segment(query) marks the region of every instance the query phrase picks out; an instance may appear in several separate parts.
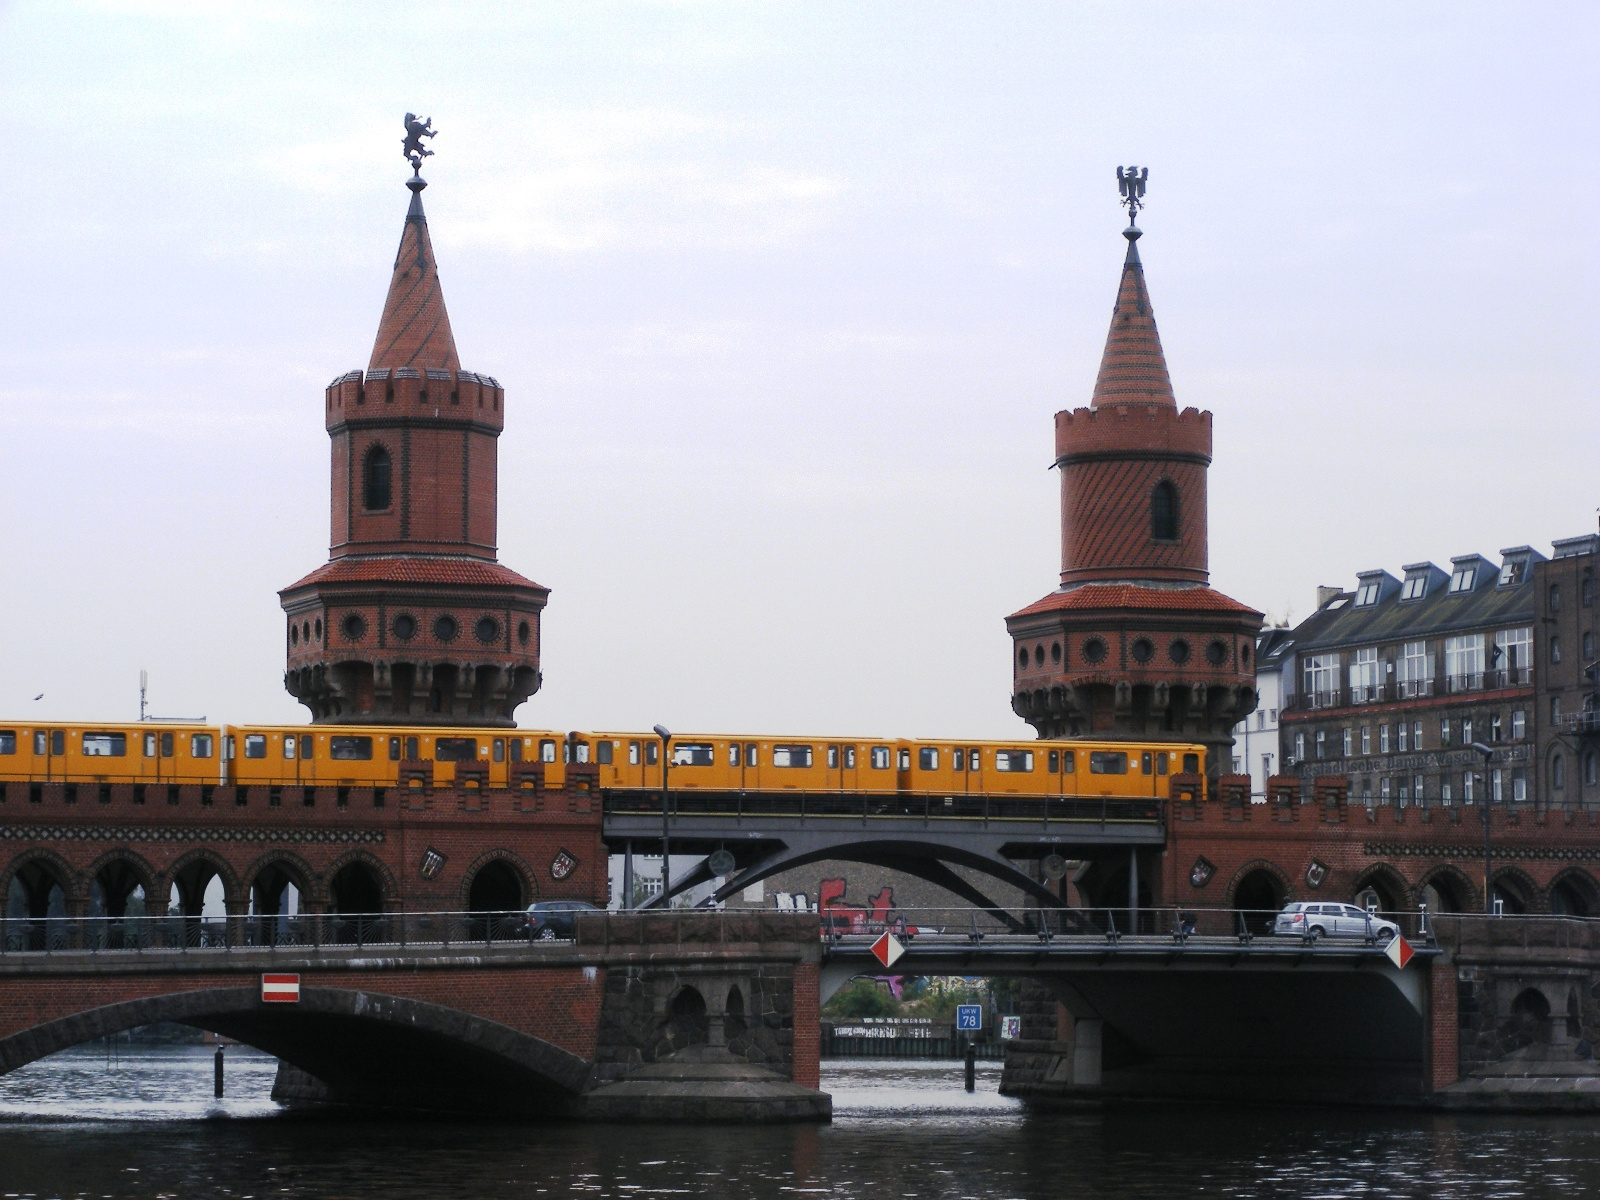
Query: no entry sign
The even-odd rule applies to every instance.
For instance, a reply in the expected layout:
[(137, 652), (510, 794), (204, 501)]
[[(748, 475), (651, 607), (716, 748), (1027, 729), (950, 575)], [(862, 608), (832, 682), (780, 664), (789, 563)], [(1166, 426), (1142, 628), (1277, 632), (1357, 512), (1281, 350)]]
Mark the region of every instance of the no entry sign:
[(261, 984), (261, 998), (263, 1002), (276, 1003), (298, 1003), (300, 996), (300, 978), (298, 974), (263, 974)]

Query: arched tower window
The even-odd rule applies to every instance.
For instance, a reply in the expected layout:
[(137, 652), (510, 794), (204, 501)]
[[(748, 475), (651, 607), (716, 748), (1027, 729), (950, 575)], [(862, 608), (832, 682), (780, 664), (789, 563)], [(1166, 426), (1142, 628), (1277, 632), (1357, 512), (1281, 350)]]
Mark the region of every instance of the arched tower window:
[(1153, 490), (1151, 496), (1151, 538), (1158, 540), (1178, 540), (1178, 497), (1174, 486), (1169, 480), (1161, 480)]
[(367, 453), (364, 463), (364, 507), (368, 510), (386, 510), (392, 505), (392, 463), (390, 453), (382, 446), (374, 446)]

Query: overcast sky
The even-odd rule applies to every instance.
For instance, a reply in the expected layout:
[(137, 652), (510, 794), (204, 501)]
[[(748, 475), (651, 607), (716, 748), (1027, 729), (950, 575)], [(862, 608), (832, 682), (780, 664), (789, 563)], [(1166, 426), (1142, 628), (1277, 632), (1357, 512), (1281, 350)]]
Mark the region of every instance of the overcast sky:
[(1053, 590), (1060, 567), (1051, 414), (1089, 401), (1124, 250), (1114, 166), (1151, 168), (1142, 255), (1179, 402), (1216, 414), (1210, 494), (1212, 583), (1275, 617), (1308, 615), (1317, 583), (1351, 584), (1357, 571), (1590, 533), (1599, 501), (1596, 124), (1600, 10), (1593, 5), (690, 4), (453, 6), (0, 3), (5, 320), (0, 321), (1, 713), (10, 718), (132, 719), (140, 667), (149, 668), (153, 711), (223, 720), (300, 720), (281, 684), (284, 623), (275, 593), (327, 559), (326, 382), (367, 362), (405, 211), (402, 113), (435, 118), (426, 206), (462, 362), (508, 388), (500, 493), (501, 560), (552, 589), (543, 642), (545, 688), (518, 712), (523, 726), (1016, 737), (1004, 616)]

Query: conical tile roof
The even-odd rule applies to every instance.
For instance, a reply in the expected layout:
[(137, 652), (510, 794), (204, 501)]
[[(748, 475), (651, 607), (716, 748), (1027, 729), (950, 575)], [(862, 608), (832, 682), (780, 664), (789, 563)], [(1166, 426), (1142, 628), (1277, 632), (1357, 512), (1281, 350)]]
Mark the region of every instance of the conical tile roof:
[(460, 363), (443, 297), (425, 215), (420, 196), (425, 182), (418, 177), (406, 182), (413, 193), (368, 370), (408, 367), (459, 370)]
[(1132, 226), (1123, 233), (1129, 242), (1107, 341), (1091, 401), (1091, 408), (1120, 403), (1158, 403), (1177, 407), (1137, 249), (1140, 230)]

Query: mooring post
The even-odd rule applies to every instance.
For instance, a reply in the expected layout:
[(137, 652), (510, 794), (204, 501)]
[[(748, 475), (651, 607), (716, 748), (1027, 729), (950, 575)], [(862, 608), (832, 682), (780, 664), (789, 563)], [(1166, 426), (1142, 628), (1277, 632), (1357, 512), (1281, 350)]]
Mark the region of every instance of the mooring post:
[(965, 1050), (964, 1073), (965, 1089), (969, 1094), (975, 1091), (975, 1072), (976, 1056), (975, 1045), (969, 1036)]
[(214, 1056), (214, 1095), (216, 1099), (222, 1099), (224, 1095), (224, 1047), (219, 1043)]

